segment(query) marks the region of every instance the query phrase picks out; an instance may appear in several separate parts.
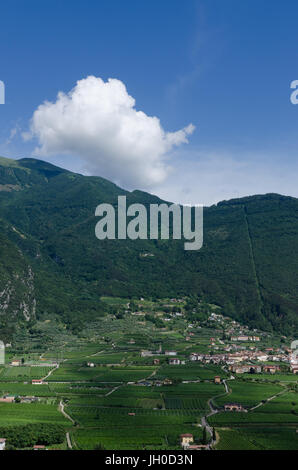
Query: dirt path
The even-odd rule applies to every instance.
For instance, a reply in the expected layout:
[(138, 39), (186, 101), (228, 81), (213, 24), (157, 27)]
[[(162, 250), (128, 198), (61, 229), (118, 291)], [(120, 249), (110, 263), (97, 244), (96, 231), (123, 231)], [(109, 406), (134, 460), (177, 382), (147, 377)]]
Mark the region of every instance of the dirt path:
[(119, 385), (115, 387), (106, 394), (105, 393), (105, 397), (106, 397), (110, 395), (122, 386), (123, 385)]
[(269, 402), (274, 399), (283, 394), (287, 392), (289, 390), (285, 389), (287, 390), (282, 390), (282, 391), (272, 396), (267, 399), (266, 400), (265, 402), (261, 402), (255, 406), (249, 409), (251, 410), (248, 411), (252, 411), (260, 407), (260, 406), (264, 406), (267, 402)]
[(100, 350), (102, 351), (99, 351), (95, 353), (88, 356), (85, 357), (94, 357), (104, 352), (104, 350)]
[(65, 406), (61, 399), (59, 406), (59, 411), (62, 413), (64, 417), (72, 422), (72, 424), (75, 424), (75, 421), (66, 413), (64, 409)]
[(67, 445), (69, 449), (72, 449), (72, 445), (69, 432), (67, 432), (66, 435)]
[(59, 364), (57, 364), (55, 368), (51, 369), (49, 373), (44, 377), (40, 380), (45, 381), (55, 370), (59, 368)]

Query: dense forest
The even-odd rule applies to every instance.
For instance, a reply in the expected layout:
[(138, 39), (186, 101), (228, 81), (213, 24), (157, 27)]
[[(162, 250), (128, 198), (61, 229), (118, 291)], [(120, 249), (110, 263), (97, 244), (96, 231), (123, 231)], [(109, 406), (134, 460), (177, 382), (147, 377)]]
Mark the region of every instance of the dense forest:
[(225, 314), (258, 328), (265, 328), (293, 334), (298, 328), (298, 199), (272, 194), (225, 201), (204, 209), (204, 245), (200, 251), (184, 251), (184, 240), (97, 240), (94, 232), (96, 223), (95, 208), (104, 201), (117, 206), (118, 195), (126, 195), (128, 204), (136, 202), (146, 205), (162, 202), (155, 196), (139, 191), (129, 192), (102, 178), (79, 175), (38, 160), (28, 159), (12, 160), (0, 158), (0, 325), (3, 334), (9, 336), (17, 320), (29, 324), (46, 314), (55, 314), (74, 331), (87, 321), (108, 314), (109, 308), (99, 299), (103, 295), (137, 298), (141, 297), (156, 298), (189, 296), (218, 304)]

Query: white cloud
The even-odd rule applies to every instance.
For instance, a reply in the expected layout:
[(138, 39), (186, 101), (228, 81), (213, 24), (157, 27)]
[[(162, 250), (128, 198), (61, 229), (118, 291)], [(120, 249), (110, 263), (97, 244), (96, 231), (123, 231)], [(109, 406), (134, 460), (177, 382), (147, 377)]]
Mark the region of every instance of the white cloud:
[(77, 82), (76, 86), (67, 94), (60, 92), (55, 103), (47, 101), (40, 105), (34, 113), (31, 122), (30, 132), (22, 134), (25, 140), (38, 138), (38, 146), (34, 152), (36, 156), (45, 157), (53, 155), (69, 155), (78, 156), (84, 163), (85, 170), (93, 174), (103, 176), (127, 187), (141, 187), (145, 188), (163, 182), (170, 172), (170, 152), (174, 148), (188, 142), (188, 135), (192, 134), (195, 127), (191, 124), (176, 132), (165, 132), (157, 117), (151, 117), (135, 108), (135, 99), (128, 94), (124, 83), (116, 79), (110, 79), (106, 82), (96, 76), (90, 76)]

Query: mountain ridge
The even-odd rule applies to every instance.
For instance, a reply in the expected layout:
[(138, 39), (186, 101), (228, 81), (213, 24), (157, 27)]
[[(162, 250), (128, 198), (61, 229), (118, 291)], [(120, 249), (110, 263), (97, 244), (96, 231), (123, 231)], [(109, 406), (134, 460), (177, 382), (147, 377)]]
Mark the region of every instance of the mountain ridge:
[[(83, 321), (106, 314), (106, 307), (100, 300), (101, 295), (112, 295), (126, 297), (163, 297), (183, 295), (218, 303), (225, 314), (259, 328), (273, 328), (279, 331), (297, 331), (298, 287), (298, 199), (273, 193), (234, 199), (204, 208), (204, 246), (197, 252), (185, 252), (181, 240), (111, 240), (100, 241), (95, 238), (94, 231), (96, 220), (94, 213), (97, 205), (106, 201), (116, 206), (118, 195), (126, 195), (128, 204), (138, 202), (145, 204), (165, 202), (156, 196), (137, 190), (129, 192), (101, 177), (80, 175), (40, 160), (32, 159), (9, 160), (0, 158), (0, 235), (6, 250), (2, 249), (0, 277), (0, 326), (8, 329), (13, 319), (31, 321), (50, 313), (58, 316), (72, 328), (79, 328)], [(7, 304), (8, 281), (13, 288)], [(152, 253), (151, 257), (143, 257), (142, 253)]]

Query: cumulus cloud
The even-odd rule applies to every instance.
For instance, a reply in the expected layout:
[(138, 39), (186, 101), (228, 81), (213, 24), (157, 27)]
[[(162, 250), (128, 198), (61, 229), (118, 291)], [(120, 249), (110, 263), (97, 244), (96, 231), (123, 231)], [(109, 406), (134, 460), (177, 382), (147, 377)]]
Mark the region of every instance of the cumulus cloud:
[(41, 157), (48, 157), (52, 155), (69, 155), (78, 156), (84, 163), (85, 169), (91, 173), (103, 176), (127, 187), (147, 187), (164, 182), (170, 171), (170, 151), (188, 141), (188, 137), (195, 129), (192, 124), (175, 132), (166, 132), (157, 117), (152, 117), (135, 108), (135, 99), (129, 95), (123, 82), (116, 79), (110, 79), (106, 82), (98, 77), (90, 76), (77, 82), (76, 86), (68, 93), (59, 92), (55, 102), (45, 102), (38, 107), (34, 113), (31, 121), (30, 132), (23, 135), (25, 140), (37, 138), (39, 144), (33, 153)]

